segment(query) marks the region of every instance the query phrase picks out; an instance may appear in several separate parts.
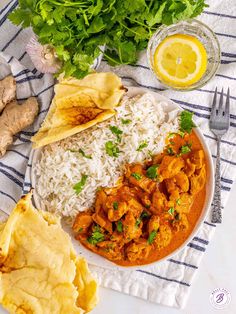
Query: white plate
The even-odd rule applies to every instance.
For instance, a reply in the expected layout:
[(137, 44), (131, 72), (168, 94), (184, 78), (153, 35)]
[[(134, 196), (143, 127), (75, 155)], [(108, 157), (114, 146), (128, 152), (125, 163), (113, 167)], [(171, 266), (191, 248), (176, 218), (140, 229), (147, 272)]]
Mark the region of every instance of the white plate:
[[(196, 127), (195, 131), (197, 135), (200, 140), (205, 152), (206, 157), (206, 161), (208, 165), (208, 172), (209, 174), (206, 187), (206, 197), (204, 207), (197, 223), (194, 229), (186, 241), (177, 249), (167, 256), (156, 262), (151, 264), (158, 264), (159, 262), (171, 257), (173, 255), (177, 253), (185, 247), (191, 240), (197, 232), (201, 224), (204, 220), (207, 213), (210, 208), (213, 196), (214, 186), (213, 164), (211, 154), (200, 128)], [(89, 263), (94, 265), (112, 269), (114, 270), (117, 269), (127, 270), (134, 269), (143, 269), (149, 266), (149, 265), (126, 267), (119, 266), (96, 254), (90, 251), (81, 245), (78, 241), (74, 240), (71, 228), (63, 224), (64, 230), (68, 232), (72, 237), (72, 241), (77, 252), (85, 257)], [(146, 93), (147, 92), (152, 93), (158, 102), (164, 102), (168, 105), (165, 108), (165, 112), (177, 112), (182, 109), (181, 107), (169, 99), (157, 93), (151, 91), (147, 89), (136, 87), (129, 87), (127, 94), (130, 97)], [(31, 177), (32, 187), (35, 188), (36, 184), (37, 178), (35, 174), (35, 165), (39, 159), (40, 161), (42, 149), (38, 149), (33, 151)], [(36, 206), (38, 208), (44, 209), (43, 201), (37, 193), (36, 188), (34, 191), (33, 199)]]

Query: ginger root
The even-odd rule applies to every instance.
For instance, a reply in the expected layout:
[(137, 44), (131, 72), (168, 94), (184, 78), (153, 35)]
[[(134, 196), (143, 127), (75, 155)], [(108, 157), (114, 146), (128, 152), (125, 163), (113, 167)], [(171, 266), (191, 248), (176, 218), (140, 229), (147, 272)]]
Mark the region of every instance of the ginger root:
[(13, 101), (16, 97), (16, 83), (14, 78), (12, 77), (14, 76), (9, 76), (0, 81), (0, 114), (2, 111), (9, 102)]
[(32, 97), (25, 101), (22, 105), (18, 105), (17, 101), (13, 101), (6, 105), (5, 109), (0, 117), (0, 156), (3, 156), (6, 152), (8, 146), (12, 144), (13, 140), (13, 136), (20, 131), (32, 124), (35, 118), (38, 113), (38, 109), (39, 107), (36, 98)]

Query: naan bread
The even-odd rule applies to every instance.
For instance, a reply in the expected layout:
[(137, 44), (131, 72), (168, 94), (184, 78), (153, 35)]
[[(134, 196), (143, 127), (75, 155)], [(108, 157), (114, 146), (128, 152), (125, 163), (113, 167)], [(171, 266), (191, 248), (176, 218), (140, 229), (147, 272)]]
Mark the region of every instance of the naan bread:
[(61, 227), (59, 218), (52, 214), (46, 212), (38, 211), (32, 206), (30, 193), (21, 199), (14, 209), (5, 225), (1, 225), (0, 231), (0, 303), (11, 313), (27, 314), (31, 313), (44, 314), (82, 314), (93, 309), (97, 303), (97, 284), (89, 272), (86, 261), (82, 258), (76, 255), (69, 236)]
[(93, 73), (80, 80), (74, 79), (67, 79), (60, 82), (55, 86), (55, 96), (52, 102), (50, 109), (46, 118), (37, 134), (31, 138), (33, 144), (33, 148), (37, 148), (65, 138), (80, 132), (98, 123), (110, 118), (116, 113), (114, 109), (119, 103), (125, 92), (121, 82), (121, 79), (113, 73), (108, 72), (106, 73)]

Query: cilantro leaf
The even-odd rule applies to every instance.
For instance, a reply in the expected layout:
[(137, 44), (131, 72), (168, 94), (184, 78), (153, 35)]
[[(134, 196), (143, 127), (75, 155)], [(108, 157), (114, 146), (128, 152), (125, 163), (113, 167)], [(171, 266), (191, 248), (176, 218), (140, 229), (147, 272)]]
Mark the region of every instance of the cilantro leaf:
[(142, 141), (144, 142), (141, 142), (137, 149), (135, 150), (139, 152), (141, 151), (148, 146), (148, 145), (147, 141)]
[(93, 231), (91, 235), (91, 236), (88, 237), (87, 240), (90, 244), (95, 245), (100, 242), (104, 241), (105, 240), (105, 236), (104, 235), (101, 231), (99, 226), (95, 226), (93, 229)]
[(205, 4), (205, 0), (131, 0), (78, 0), (74, 1), (70, 0), (19, 0), (19, 6), (9, 15), (9, 19), (16, 25), (20, 25), (24, 28), (31, 26), (39, 39), (40, 43), (53, 45), (62, 64), (60, 72), (67, 76), (73, 76), (80, 79), (92, 71), (91, 66), (101, 52), (100, 47), (105, 45), (104, 57), (110, 65), (131, 64), (136, 63), (139, 52), (147, 47), (149, 39), (161, 24), (169, 24), (195, 17), (201, 13), (207, 5)]
[(192, 121), (193, 113), (190, 112), (186, 110), (185, 110), (181, 112), (180, 117), (180, 131), (182, 132), (186, 132), (190, 134), (192, 130), (195, 126), (194, 122)]
[(109, 128), (111, 132), (115, 135), (116, 135), (118, 143), (119, 142), (121, 142), (121, 136), (123, 133), (124, 132), (117, 127), (115, 126), (110, 126), (110, 128)]
[(151, 244), (152, 244), (157, 234), (157, 230), (153, 230), (149, 235), (148, 239), (148, 243)]
[(151, 179), (156, 179), (158, 177), (157, 170), (159, 167), (159, 165), (153, 165), (149, 167), (146, 172), (147, 177)]
[(167, 152), (170, 156), (174, 155), (174, 151), (173, 151), (172, 147), (167, 147)]
[(181, 145), (180, 152), (181, 155), (186, 154), (190, 152), (191, 152), (191, 147), (190, 149), (189, 145), (183, 145), (182, 147)]
[(137, 181), (141, 180), (142, 176), (141, 174), (136, 173), (132, 173), (131, 176), (134, 177)]
[(174, 211), (175, 211), (174, 207), (170, 207), (172, 208), (169, 208), (168, 213), (173, 216), (174, 215)]
[(92, 159), (92, 156), (90, 155), (86, 155), (84, 151), (81, 149), (79, 149), (79, 153), (84, 157), (88, 159)]
[(118, 210), (118, 205), (119, 207), (118, 202), (113, 202), (113, 208), (114, 210)]
[(76, 194), (80, 194), (84, 187), (86, 183), (88, 176), (83, 174), (81, 180), (73, 186), (74, 191), (75, 189)]
[(129, 119), (123, 119), (121, 120), (123, 125), (127, 125), (131, 123), (133, 121)]
[(118, 221), (117, 224), (117, 230), (118, 232), (122, 232), (123, 230), (123, 226), (122, 221)]
[(119, 155), (120, 151), (116, 144), (115, 144), (111, 141), (109, 141), (105, 143), (105, 146), (106, 152), (109, 156), (117, 158)]

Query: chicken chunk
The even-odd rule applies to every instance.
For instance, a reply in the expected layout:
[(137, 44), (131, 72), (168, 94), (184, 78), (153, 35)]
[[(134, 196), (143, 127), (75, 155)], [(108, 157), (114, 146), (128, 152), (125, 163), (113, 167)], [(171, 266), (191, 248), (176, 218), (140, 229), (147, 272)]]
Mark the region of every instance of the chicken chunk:
[(179, 173), (179, 172), (184, 166), (184, 161), (182, 157), (168, 156), (164, 156), (164, 158), (163, 158), (159, 168), (159, 173), (161, 178), (164, 179), (172, 178), (174, 176)]
[(99, 190), (96, 195), (95, 205), (95, 209), (96, 213), (100, 212), (102, 210), (106, 210), (106, 205), (105, 207), (107, 197), (106, 192), (105, 194), (104, 190)]
[(189, 177), (193, 175), (195, 171), (196, 167), (196, 165), (190, 161), (190, 159), (188, 158), (185, 163), (184, 171), (187, 176)]
[(140, 201), (145, 208), (150, 208), (151, 204), (150, 194), (148, 194), (148, 193), (144, 191), (139, 188), (136, 188), (136, 192), (138, 200)]
[(149, 235), (152, 231), (157, 231), (159, 228), (160, 224), (160, 220), (159, 216), (155, 215), (152, 215), (152, 216), (149, 221), (148, 224), (148, 231)]
[(128, 258), (130, 262), (134, 262), (140, 260), (146, 259), (150, 253), (151, 247), (147, 242), (146, 239), (140, 239), (136, 242), (132, 243), (127, 247), (126, 252)]
[(194, 195), (198, 193), (204, 187), (206, 180), (206, 171), (205, 164), (195, 175), (190, 178), (190, 183), (191, 187), (190, 191), (192, 195)]
[(120, 260), (124, 258), (124, 251), (122, 247), (123, 246), (118, 245), (113, 242), (108, 240), (109, 241), (104, 241), (97, 244), (97, 245), (99, 248), (99, 253), (105, 257), (111, 260)]
[(144, 171), (141, 164), (132, 164), (127, 167), (125, 176), (128, 178), (129, 182), (135, 186), (139, 187), (148, 193), (153, 193), (151, 192), (155, 189), (156, 183), (150, 179), (145, 176)]
[(93, 221), (91, 214), (92, 213), (86, 212), (82, 212), (78, 213), (74, 221), (72, 228), (76, 233), (85, 233), (88, 229), (92, 223)]
[(109, 195), (106, 200), (106, 204), (105, 205), (108, 211), (108, 219), (111, 221), (116, 221), (120, 219), (127, 211), (128, 209), (127, 202), (121, 201), (120, 202), (120, 198), (116, 194), (114, 195)]
[(187, 231), (189, 227), (189, 224), (186, 214), (181, 213), (183, 214), (178, 214), (178, 219), (173, 220), (172, 225), (174, 231), (176, 232), (183, 231)]
[(14, 76), (8, 76), (2, 80), (0, 80), (0, 114), (5, 107), (5, 106), (16, 98), (16, 83), (14, 78), (12, 77)]
[(112, 222), (110, 221), (109, 220), (104, 212), (102, 210), (98, 213), (94, 213), (92, 216), (93, 221), (106, 230), (110, 233), (112, 233), (113, 229), (112, 231)]
[(165, 183), (168, 193), (170, 193), (170, 194), (177, 190), (179, 192), (187, 192), (189, 189), (189, 180), (186, 174), (182, 171), (181, 171), (178, 173), (173, 177), (165, 180)]
[(143, 208), (141, 204), (134, 198), (130, 199), (132, 200), (129, 200), (127, 204), (129, 211), (131, 211), (135, 217), (139, 217), (141, 213), (143, 210)]
[(191, 153), (191, 157), (190, 158), (192, 163), (195, 164), (197, 170), (198, 169), (202, 168), (202, 167), (204, 163), (204, 151), (202, 150), (197, 150), (199, 151), (195, 151)]
[(179, 213), (189, 213), (193, 200), (193, 196), (188, 193), (182, 193), (178, 199), (176, 201), (175, 210)]
[(159, 249), (163, 248), (169, 245), (170, 242), (172, 238), (172, 233), (171, 228), (167, 225), (161, 225), (159, 228), (159, 229), (155, 238), (154, 239), (154, 246), (158, 248)]
[(125, 240), (129, 241), (133, 239), (136, 239), (140, 237), (142, 233), (142, 222), (138, 225), (136, 224), (136, 220), (137, 220), (131, 211), (127, 211), (129, 212), (126, 215), (124, 220), (123, 221), (123, 232)]
[(168, 202), (166, 197), (164, 193), (161, 193), (159, 189), (157, 187), (152, 196), (152, 208), (151, 206), (150, 210), (153, 210), (154, 207), (155, 213), (162, 212), (168, 206)]

